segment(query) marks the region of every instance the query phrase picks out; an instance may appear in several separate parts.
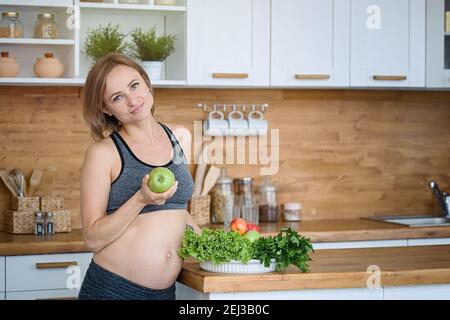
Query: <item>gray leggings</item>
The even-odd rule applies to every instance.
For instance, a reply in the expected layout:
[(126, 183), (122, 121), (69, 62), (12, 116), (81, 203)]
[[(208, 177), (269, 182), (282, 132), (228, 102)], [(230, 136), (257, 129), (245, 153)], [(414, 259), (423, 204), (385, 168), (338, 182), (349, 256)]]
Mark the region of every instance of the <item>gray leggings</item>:
[(90, 264), (82, 284), (78, 298), (80, 300), (175, 300), (175, 283), (167, 289), (155, 289), (147, 288), (132, 282), (124, 278), (101, 267), (92, 260)]

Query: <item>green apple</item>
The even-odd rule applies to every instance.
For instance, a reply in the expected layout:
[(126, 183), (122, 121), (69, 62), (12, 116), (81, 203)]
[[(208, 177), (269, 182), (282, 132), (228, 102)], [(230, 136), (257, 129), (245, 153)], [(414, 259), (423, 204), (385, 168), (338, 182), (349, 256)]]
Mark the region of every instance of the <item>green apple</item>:
[(162, 193), (168, 190), (175, 182), (175, 177), (173, 173), (168, 169), (164, 167), (158, 167), (151, 170), (149, 174), (149, 178), (148, 185), (151, 191), (157, 193)]
[(250, 240), (250, 242), (254, 242), (255, 241), (261, 237), (260, 233), (254, 230), (249, 230), (242, 236)]

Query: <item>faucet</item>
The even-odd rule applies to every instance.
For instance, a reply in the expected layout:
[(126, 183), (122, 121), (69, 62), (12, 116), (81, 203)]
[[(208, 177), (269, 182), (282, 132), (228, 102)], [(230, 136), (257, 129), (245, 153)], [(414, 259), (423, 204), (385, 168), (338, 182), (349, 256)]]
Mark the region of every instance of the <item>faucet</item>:
[(441, 193), (440, 189), (435, 181), (430, 181), (429, 185), (435, 196), (442, 210), (443, 215), (447, 218), (450, 219), (450, 195), (446, 192)]

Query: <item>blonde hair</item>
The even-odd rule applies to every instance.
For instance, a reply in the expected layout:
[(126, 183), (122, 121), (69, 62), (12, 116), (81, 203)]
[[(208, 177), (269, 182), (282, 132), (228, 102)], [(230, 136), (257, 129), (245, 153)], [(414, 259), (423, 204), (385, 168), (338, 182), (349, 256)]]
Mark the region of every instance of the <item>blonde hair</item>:
[[(113, 116), (106, 115), (103, 111), (104, 104), (103, 97), (106, 86), (106, 79), (109, 73), (118, 65), (124, 65), (135, 69), (142, 77), (153, 95), (151, 82), (147, 74), (141, 66), (133, 60), (125, 55), (118, 53), (111, 53), (96, 61), (90, 70), (85, 83), (83, 99), (83, 116), (90, 128), (91, 134), (94, 140), (98, 141), (107, 137), (111, 131), (119, 131), (121, 124), (118, 119)], [(154, 115), (154, 105), (151, 111)]]

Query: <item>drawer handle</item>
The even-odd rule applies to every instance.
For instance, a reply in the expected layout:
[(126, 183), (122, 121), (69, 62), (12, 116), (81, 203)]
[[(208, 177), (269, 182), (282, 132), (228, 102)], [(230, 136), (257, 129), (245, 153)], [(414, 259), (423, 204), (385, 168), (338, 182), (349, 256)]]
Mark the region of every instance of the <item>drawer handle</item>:
[(64, 262), (58, 262), (40, 263), (36, 263), (36, 269), (52, 269), (63, 268), (67, 268), (71, 266), (76, 266), (79, 264), (75, 261), (68, 261)]
[(295, 77), (296, 80), (326, 80), (330, 79), (330, 75), (328, 74), (296, 74)]
[(391, 81), (400, 81), (407, 80), (407, 76), (402, 75), (398, 76), (390, 75), (374, 75), (373, 78), (374, 80)]
[(212, 74), (213, 78), (222, 78), (233, 79), (237, 78), (240, 79), (244, 78), (248, 78), (248, 74), (246, 73), (214, 73)]
[(34, 300), (78, 300), (77, 297), (73, 297), (69, 296), (67, 297), (63, 297), (47, 298), (38, 298)]

